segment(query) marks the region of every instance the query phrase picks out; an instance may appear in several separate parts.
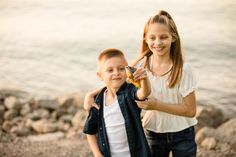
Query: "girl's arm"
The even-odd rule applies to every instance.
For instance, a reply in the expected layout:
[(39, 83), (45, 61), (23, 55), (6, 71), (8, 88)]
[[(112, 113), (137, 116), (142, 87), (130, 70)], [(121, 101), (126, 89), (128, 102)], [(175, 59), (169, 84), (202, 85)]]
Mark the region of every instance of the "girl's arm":
[(95, 107), (98, 109), (98, 105), (94, 102), (94, 97), (102, 90), (100, 89), (96, 89), (92, 91), (87, 93), (85, 96), (84, 101), (84, 109), (87, 111), (89, 111), (93, 105)]
[(136, 101), (139, 107), (145, 110), (156, 110), (164, 112), (171, 114), (182, 116), (190, 117), (194, 117), (196, 113), (196, 103), (195, 92), (191, 92), (190, 94), (183, 98), (183, 103), (181, 104), (169, 104), (162, 102), (159, 101), (155, 99), (149, 99), (145, 101)]
[(99, 148), (97, 143), (97, 139), (96, 135), (91, 135), (87, 134), (87, 139), (91, 149), (93, 153), (94, 157), (104, 157), (101, 152)]

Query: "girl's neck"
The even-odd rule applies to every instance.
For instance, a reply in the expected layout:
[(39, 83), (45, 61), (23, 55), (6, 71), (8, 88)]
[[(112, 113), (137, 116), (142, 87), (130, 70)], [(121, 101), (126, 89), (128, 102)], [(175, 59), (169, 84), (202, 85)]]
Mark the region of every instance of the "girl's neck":
[(153, 54), (153, 62), (156, 62), (154, 63), (158, 65), (162, 66), (160, 65), (165, 65), (170, 64), (168, 65), (172, 64), (172, 60), (171, 60), (169, 55), (160, 56), (158, 55)]

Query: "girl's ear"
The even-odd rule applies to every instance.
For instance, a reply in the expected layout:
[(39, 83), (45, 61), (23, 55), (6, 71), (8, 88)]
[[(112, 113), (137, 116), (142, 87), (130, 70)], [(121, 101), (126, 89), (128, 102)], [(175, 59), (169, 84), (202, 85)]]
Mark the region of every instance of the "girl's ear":
[(172, 38), (172, 41), (170, 42), (174, 43), (176, 40), (173, 36)]
[(100, 80), (103, 81), (102, 75), (101, 72), (97, 72), (97, 75)]

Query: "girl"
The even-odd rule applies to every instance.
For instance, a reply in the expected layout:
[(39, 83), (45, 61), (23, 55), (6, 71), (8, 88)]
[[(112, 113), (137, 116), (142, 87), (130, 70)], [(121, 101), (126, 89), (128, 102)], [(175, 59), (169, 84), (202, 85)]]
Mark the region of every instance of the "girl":
[(160, 11), (159, 13), (149, 19), (146, 24), (144, 29), (141, 53), (135, 64), (141, 61), (144, 56), (148, 56), (147, 69), (147, 74), (151, 84), (151, 94), (148, 100), (140, 102), (137, 101), (139, 107), (145, 110), (147, 110), (143, 118), (143, 126), (146, 130), (146, 134), (152, 153), (153, 157), (168, 157), (171, 150), (174, 157), (196, 157), (196, 148), (194, 128), (193, 126), (197, 124), (196, 118), (194, 118), (196, 111), (195, 93), (194, 92), (196, 88), (196, 81), (191, 66), (183, 61), (180, 39), (176, 26), (170, 14), (165, 11)]
[[(147, 75), (151, 84), (151, 94), (146, 101), (136, 101), (139, 107), (147, 111), (146, 112), (143, 118), (143, 126), (146, 130), (146, 134), (152, 153), (152, 157), (168, 157), (171, 150), (173, 157), (195, 157), (197, 148), (195, 140), (194, 125), (196, 125), (197, 121), (195, 117), (196, 109), (195, 91), (196, 87), (196, 80), (191, 67), (188, 63), (184, 63), (182, 53), (180, 39), (175, 23), (169, 13), (162, 10), (148, 20), (145, 26), (143, 36), (141, 52), (139, 57), (133, 65), (141, 65), (144, 57), (147, 56)], [(99, 90), (96, 90), (86, 95), (84, 107), (88, 110), (93, 103), (92, 96)]]

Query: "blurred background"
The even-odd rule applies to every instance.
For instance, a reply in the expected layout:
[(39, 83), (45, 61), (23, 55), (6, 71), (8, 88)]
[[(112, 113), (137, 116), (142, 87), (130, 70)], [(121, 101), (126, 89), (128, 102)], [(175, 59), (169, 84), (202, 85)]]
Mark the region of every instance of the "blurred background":
[(32, 93), (36, 97), (53, 97), (67, 93), (78, 92), (85, 92), (100, 86), (101, 88), (102, 84), (96, 77), (96, 62), (99, 52), (105, 48), (112, 47), (120, 49), (124, 51), (129, 61), (135, 60), (139, 52), (141, 39), (144, 25), (148, 18), (161, 9), (168, 11), (175, 20), (182, 42), (183, 49), (186, 61), (191, 63), (197, 76), (198, 84), (197, 99), (199, 103), (216, 106), (232, 114), (236, 113), (236, 66), (234, 65), (236, 62), (236, 0), (206, 0), (202, 1), (186, 0), (157, 0), (153, 1), (139, 0), (120, 1), (114, 0), (85, 1), (79, 0), (49, 0), (45, 1), (39, 0), (0, 0), (0, 89), (18, 89)]

